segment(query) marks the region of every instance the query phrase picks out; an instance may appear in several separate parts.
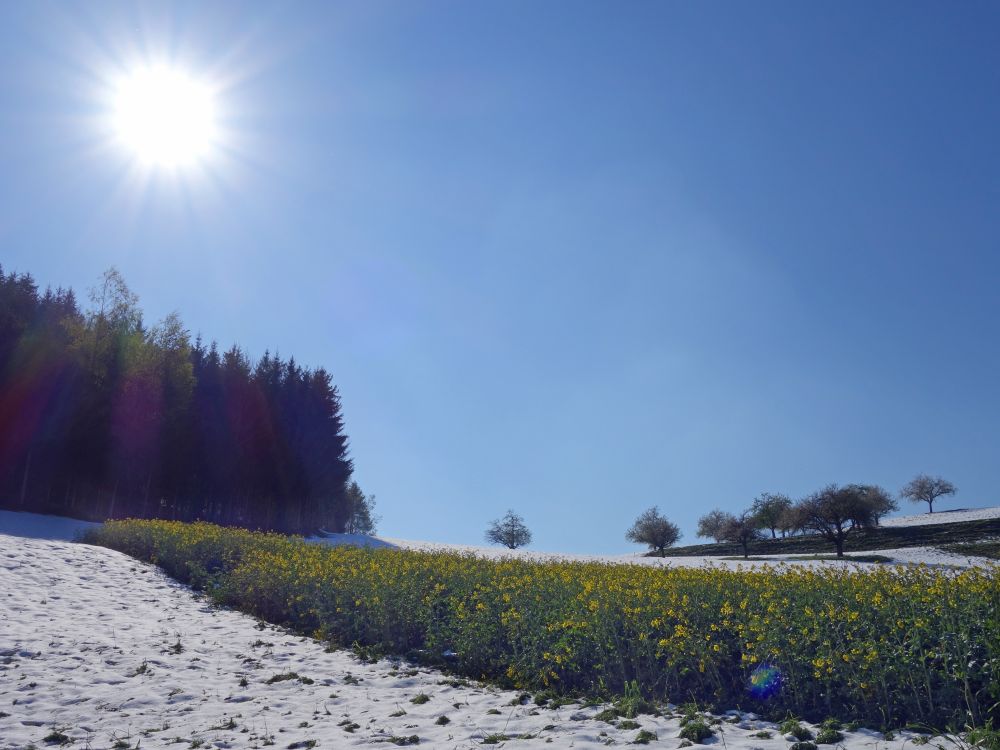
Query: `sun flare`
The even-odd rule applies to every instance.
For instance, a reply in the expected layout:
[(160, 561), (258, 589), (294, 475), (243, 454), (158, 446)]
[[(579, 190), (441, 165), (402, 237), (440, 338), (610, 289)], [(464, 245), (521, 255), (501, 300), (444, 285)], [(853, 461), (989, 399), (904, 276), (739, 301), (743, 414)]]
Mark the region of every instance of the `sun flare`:
[(114, 129), (118, 140), (142, 162), (151, 166), (174, 168), (201, 162), (210, 154), (216, 139), (216, 108), (211, 88), (181, 71), (165, 67), (153, 67), (136, 70), (122, 78), (116, 88), (114, 100)]

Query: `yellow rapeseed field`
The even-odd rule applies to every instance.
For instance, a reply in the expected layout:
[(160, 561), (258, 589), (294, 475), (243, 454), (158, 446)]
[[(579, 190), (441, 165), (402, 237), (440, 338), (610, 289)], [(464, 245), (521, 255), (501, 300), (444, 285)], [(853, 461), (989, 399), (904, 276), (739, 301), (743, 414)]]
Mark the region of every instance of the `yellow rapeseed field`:
[[(879, 567), (860, 572), (831, 567), (820, 570), (790, 567), (768, 570), (685, 569), (570, 562), (492, 561), (454, 554), (323, 546), (298, 539), (209, 525), (156, 521), (126, 521), (106, 523), (90, 540), (158, 564), (175, 577), (208, 590), (217, 601), (342, 646), (360, 645), (445, 666), (459, 673), (519, 688), (611, 696), (635, 679), (647, 696), (679, 702), (695, 700), (725, 708), (738, 706), (774, 715), (790, 712), (809, 719), (838, 716), (892, 725), (910, 721), (939, 726), (996, 719), (1000, 697), (1000, 576), (997, 569), (956, 571)], [(746, 690), (752, 672), (764, 665), (780, 676), (780, 689), (766, 698), (756, 698)]]

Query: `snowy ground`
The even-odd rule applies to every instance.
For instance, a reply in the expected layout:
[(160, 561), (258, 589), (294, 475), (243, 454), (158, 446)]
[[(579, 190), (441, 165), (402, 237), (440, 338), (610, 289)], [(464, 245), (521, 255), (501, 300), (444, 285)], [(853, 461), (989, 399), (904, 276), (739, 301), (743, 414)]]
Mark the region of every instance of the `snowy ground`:
[[(378, 539), (394, 547), (414, 550), (468, 554), (491, 559), (514, 557), (538, 561), (560, 560), (636, 564), (655, 567), (693, 567), (714, 566), (728, 569), (770, 567), (783, 564), (807, 567), (869, 567), (871, 563), (855, 562), (850, 558), (875, 554), (890, 558), (892, 564), (912, 565), (917, 564), (960, 568), (994, 564), (990, 559), (954, 554), (932, 547), (916, 547), (851, 553), (847, 552), (843, 560), (820, 559), (801, 560), (802, 554), (784, 555), (751, 556), (750, 560), (728, 557), (723, 558), (715, 556), (647, 557), (640, 553), (625, 555), (589, 555), (554, 553), (525, 550), (512, 551), (502, 548), (423, 542), (398, 539)], [(337, 539), (325, 539), (325, 543), (338, 543)], [(831, 544), (828, 554), (832, 555), (834, 551)]]
[(0, 510), (0, 534), (6, 533), (28, 538), (58, 540), (73, 540), (88, 529), (101, 525), (96, 523), (69, 518), (31, 513)]
[[(386, 661), (364, 666), (346, 652), (327, 653), (321, 643), (285, 633), (236, 612), (215, 608), (153, 567), (108, 549), (66, 542), (0, 535), (0, 749), (43, 747), (54, 732), (65, 735), (79, 748), (193, 747), (254, 748), (272, 744), (278, 748), (367, 746), (417, 736), (421, 745), (436, 748), (472, 748), (503, 735), (512, 739), (499, 743), (518, 748), (529, 735), (557, 747), (594, 748), (631, 742), (640, 730), (618, 728), (593, 718), (602, 707), (567, 706), (554, 710), (512, 704), (516, 693), (462, 683), (450, 684), (447, 675)], [(752, 735), (774, 726), (746, 714), (718, 727), (723, 733), (711, 743), (726, 750), (786, 750), (790, 743), (776, 732), (770, 740)], [(914, 736), (903, 732), (890, 741), (877, 732), (851, 731), (840, 745), (847, 750), (904, 750)], [(641, 716), (638, 724), (658, 737), (652, 746), (678, 748), (679, 723), (675, 718)], [(419, 694), (429, 697), (425, 703), (412, 702)]]
[(915, 526), (990, 519), (1000, 517), (1000, 506), (980, 508), (945, 510), (940, 510), (933, 513), (925, 513), (882, 519), (881, 526)]

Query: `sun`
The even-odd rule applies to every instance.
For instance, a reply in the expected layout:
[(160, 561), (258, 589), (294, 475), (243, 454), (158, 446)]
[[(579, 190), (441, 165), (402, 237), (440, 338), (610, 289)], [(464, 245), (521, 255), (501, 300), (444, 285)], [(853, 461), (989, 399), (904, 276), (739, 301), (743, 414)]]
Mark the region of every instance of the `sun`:
[(217, 142), (216, 105), (211, 87), (182, 71), (164, 66), (137, 69), (122, 77), (115, 88), (113, 111), (113, 124), (117, 140), (145, 165), (166, 168), (177, 168), (204, 162)]

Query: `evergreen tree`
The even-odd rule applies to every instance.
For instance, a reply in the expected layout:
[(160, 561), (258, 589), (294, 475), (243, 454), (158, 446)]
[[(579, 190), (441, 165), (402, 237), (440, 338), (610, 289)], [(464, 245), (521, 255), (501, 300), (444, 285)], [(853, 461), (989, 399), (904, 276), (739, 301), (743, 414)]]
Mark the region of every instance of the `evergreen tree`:
[(71, 290), (47, 288), (41, 295), (32, 276), (0, 271), (0, 502), (8, 507), (97, 519), (131, 516), (210, 521), (306, 534), (325, 524), (339, 531), (354, 517), (347, 491), (352, 469), (337, 390), (325, 369), (310, 370), (266, 352), (256, 364), (236, 345), (221, 355), (214, 341), (206, 348), (200, 336), (193, 342), (175, 313), (149, 329), (145, 324), (137, 299), (116, 269), (108, 270), (90, 294), (90, 309), (82, 313)]

